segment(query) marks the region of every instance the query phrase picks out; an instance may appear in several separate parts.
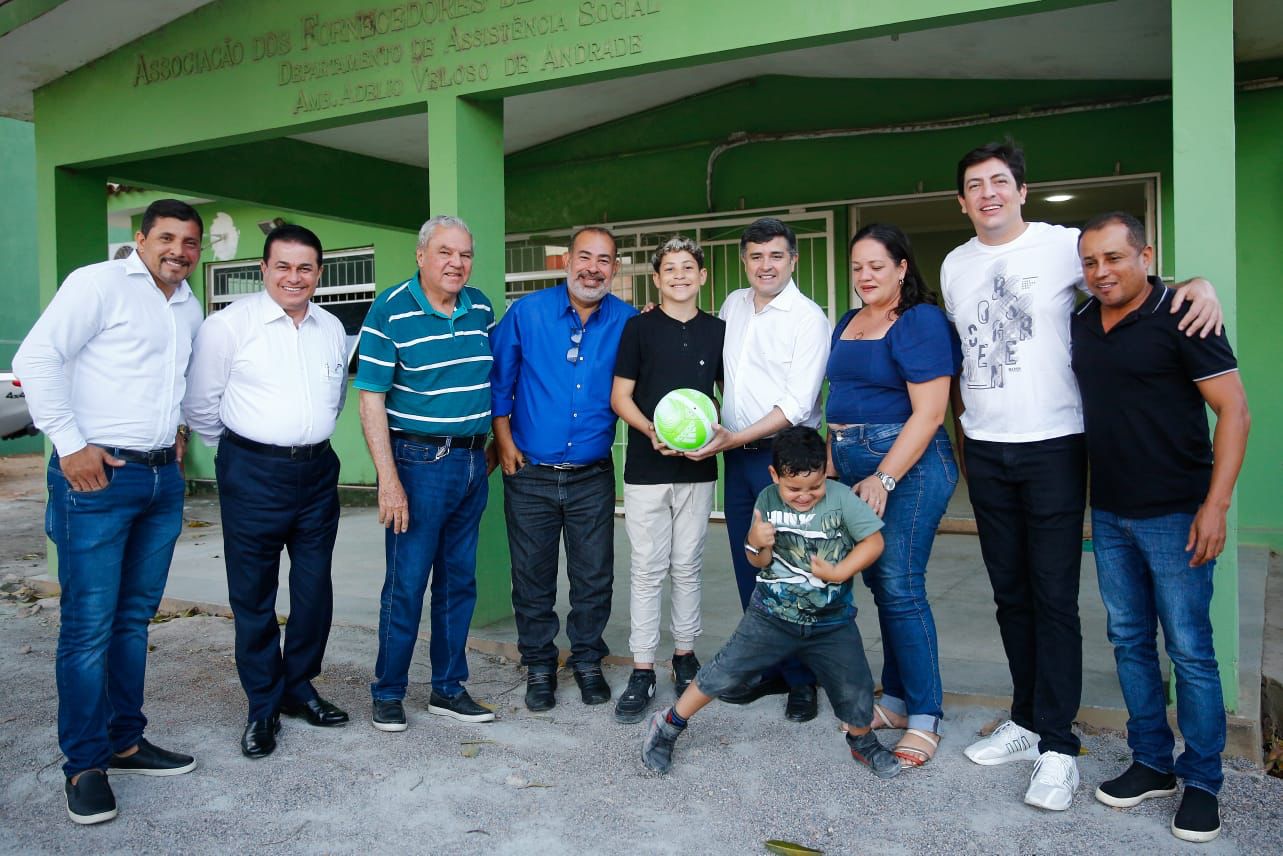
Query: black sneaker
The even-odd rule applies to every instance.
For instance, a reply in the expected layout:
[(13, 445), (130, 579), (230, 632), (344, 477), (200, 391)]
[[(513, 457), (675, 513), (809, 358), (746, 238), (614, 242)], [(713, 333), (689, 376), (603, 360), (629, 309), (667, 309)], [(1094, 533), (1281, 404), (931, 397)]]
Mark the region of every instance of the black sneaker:
[(407, 729), (407, 721), (402, 700), (396, 699), (374, 699), (372, 707), (372, 724), (376, 729), (387, 732), (401, 732)]
[(1177, 779), (1173, 773), (1161, 773), (1138, 762), (1133, 762), (1129, 768), (1119, 776), (1100, 785), (1095, 792), (1096, 800), (1110, 806), (1120, 808), (1134, 807), (1147, 799), (1174, 795), (1177, 791)]
[(685, 654), (674, 654), (672, 659), (673, 677), (676, 696), (680, 698), (697, 674), (701, 665), (693, 652)]
[(477, 723), (494, 721), (495, 715), (492, 710), (481, 705), (471, 698), (465, 688), (457, 696), (451, 697), (442, 696), (435, 691), (431, 692), (428, 709), (429, 713), (439, 715), (448, 716), (463, 722)]
[(1180, 806), (1171, 823), (1172, 834), (1180, 840), (1198, 843), (1210, 842), (1218, 836), (1220, 831), (1219, 809), (1217, 797), (1209, 792), (1196, 787), (1186, 786)]
[(526, 708), (532, 712), (542, 712), (552, 709), (556, 704), (557, 675), (554, 669), (537, 669), (533, 667), (528, 670), (527, 687), (524, 701)]
[(170, 776), (184, 774), (196, 769), (196, 762), (192, 756), (165, 750), (155, 746), (144, 738), (139, 738), (137, 751), (126, 757), (113, 754), (109, 761), (109, 768), (112, 772), (122, 774), (135, 774), (153, 776)]
[(576, 665), (573, 670), (575, 680), (580, 690), (583, 704), (588, 705), (603, 704), (611, 699), (611, 689), (603, 675), (600, 663), (594, 663), (585, 665)]
[(632, 671), (627, 685), (620, 697), (615, 710), (615, 717), (618, 722), (629, 724), (640, 722), (655, 692), (656, 677), (653, 669), (636, 669)]
[(889, 779), (898, 775), (901, 769), (900, 762), (889, 749), (883, 746), (872, 730), (859, 736), (846, 733), (846, 740), (853, 758), (870, 769), (878, 778)]
[(672, 761), (672, 753), (677, 739), (684, 730), (668, 722), (666, 716), (671, 708), (654, 713), (650, 719), (648, 728), (641, 752), (642, 761), (645, 767), (657, 773), (664, 774), (670, 769)]
[(110, 787), (107, 774), (101, 770), (94, 769), (82, 772), (74, 785), (70, 777), (66, 778), (65, 789), (66, 803), (68, 815), (73, 822), (83, 825), (95, 824), (111, 820), (117, 816), (117, 807), (113, 792)]

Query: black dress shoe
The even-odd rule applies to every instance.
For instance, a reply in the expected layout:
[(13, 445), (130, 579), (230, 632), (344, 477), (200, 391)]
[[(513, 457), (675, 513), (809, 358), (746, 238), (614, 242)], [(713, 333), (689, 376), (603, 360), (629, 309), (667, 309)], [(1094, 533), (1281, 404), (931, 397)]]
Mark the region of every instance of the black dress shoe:
[(533, 712), (542, 712), (552, 709), (556, 703), (555, 693), (557, 686), (556, 672), (552, 670), (531, 668), (528, 673), (528, 678), (525, 702), (527, 709)]
[(332, 727), (345, 725), (349, 720), (348, 714), (323, 698), (316, 696), (305, 702), (290, 702), (282, 701), (279, 707), (279, 712), (292, 717), (304, 717), (311, 725), (319, 727)]
[(785, 718), (790, 721), (802, 723), (813, 719), (817, 716), (818, 705), (817, 690), (815, 684), (804, 684), (789, 689), (785, 712)]
[(586, 705), (592, 705), (603, 704), (611, 699), (611, 688), (605, 679), (601, 669), (600, 662), (588, 665), (575, 665), (574, 670), (574, 676), (581, 693), (582, 702)]
[(737, 689), (730, 691), (719, 696), (720, 700), (726, 703), (740, 705), (749, 704), (767, 695), (783, 694), (789, 692), (789, 687), (783, 679), (777, 676), (763, 680), (759, 678)]
[(277, 747), (276, 735), (280, 730), (279, 716), (273, 716), (266, 719), (255, 720), (248, 722), (241, 739), (241, 751), (247, 758), (256, 759), (263, 758), (271, 754)]

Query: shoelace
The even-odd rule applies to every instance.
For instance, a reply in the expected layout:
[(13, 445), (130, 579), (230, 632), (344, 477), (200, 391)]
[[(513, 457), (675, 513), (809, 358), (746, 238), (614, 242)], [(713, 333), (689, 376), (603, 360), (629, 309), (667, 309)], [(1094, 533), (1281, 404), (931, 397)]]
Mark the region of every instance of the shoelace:
[(1045, 753), (1037, 760), (1031, 779), (1042, 784), (1053, 785), (1060, 785), (1074, 791), (1072, 775), (1072, 759), (1057, 753)]

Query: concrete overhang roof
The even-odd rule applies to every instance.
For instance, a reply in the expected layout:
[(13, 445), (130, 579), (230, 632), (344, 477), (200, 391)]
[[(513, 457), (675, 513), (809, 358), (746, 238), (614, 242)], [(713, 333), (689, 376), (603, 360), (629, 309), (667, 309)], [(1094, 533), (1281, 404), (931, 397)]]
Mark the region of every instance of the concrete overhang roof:
[[(509, 153), (735, 81), (766, 75), (844, 78), (1037, 79), (1167, 79), (1171, 70), (1170, 0), (1114, 0), (1071, 8), (709, 64), (695, 69), (668, 70), (509, 97), (505, 103), (505, 148)], [(212, 1), (195, 0), (0, 0), (0, 115), (31, 119), (33, 91)], [(427, 166), (427, 128), (422, 116), (408, 116), (296, 135), (300, 140), (403, 163)], [(1235, 0), (1235, 52), (1237, 62), (1283, 57), (1283, 5), (1277, 0)]]

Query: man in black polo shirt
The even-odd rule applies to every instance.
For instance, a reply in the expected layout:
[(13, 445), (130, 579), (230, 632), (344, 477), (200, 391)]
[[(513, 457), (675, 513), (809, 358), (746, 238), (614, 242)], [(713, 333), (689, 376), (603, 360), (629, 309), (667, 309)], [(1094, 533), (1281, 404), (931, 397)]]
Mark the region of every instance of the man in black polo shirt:
[(692, 647), (700, 631), (700, 597), (703, 548), (717, 480), (716, 457), (691, 461), (660, 443), (651, 418), (660, 399), (673, 389), (692, 388), (713, 396), (715, 383), (721, 381), (725, 322), (698, 309), (698, 295), (707, 278), (703, 250), (692, 240), (678, 234), (658, 248), (652, 258), (654, 279), (663, 299), (659, 309), (630, 318), (624, 325), (617, 355), (611, 401), (614, 411), (630, 425), (624, 476), (625, 521), (631, 545), (630, 586), (631, 647), (635, 668), (615, 710), (617, 721), (639, 723), (655, 690), (655, 660), (659, 641), (660, 605), (664, 576), (671, 576), (671, 628), (674, 642), (673, 673), (678, 697), (700, 669)]
[[(1147, 273), (1153, 254), (1140, 223), (1129, 214), (1118, 212), (1096, 216), (1084, 226), (1078, 243), (1085, 283), (1093, 296), (1073, 316), (1072, 363), (1082, 394), (1091, 477), (1092, 526), (1098, 579), (1129, 717), (1127, 730), (1134, 761), (1126, 772), (1096, 789), (1097, 800), (1115, 807), (1131, 807), (1149, 798), (1176, 794), (1178, 777), (1185, 781), (1184, 797), (1170, 827), (1175, 837), (1195, 842), (1210, 841), (1219, 833), (1218, 792), (1223, 780), (1220, 758), (1225, 739), (1225, 714), (1209, 615), (1215, 560), (1226, 544), (1226, 515), (1245, 450), (1250, 418), (1234, 355), (1223, 333), (1205, 338), (1187, 337), (1177, 328), (1182, 316), (1167, 311), (1173, 292)], [(1164, 688), (1156, 648), (1156, 621), (1160, 623), (1175, 672), (1178, 722), (1186, 747), (1173, 765), (1174, 736), (1167, 722)], [(1209, 444), (1205, 403), (1218, 415), (1214, 438)]]

